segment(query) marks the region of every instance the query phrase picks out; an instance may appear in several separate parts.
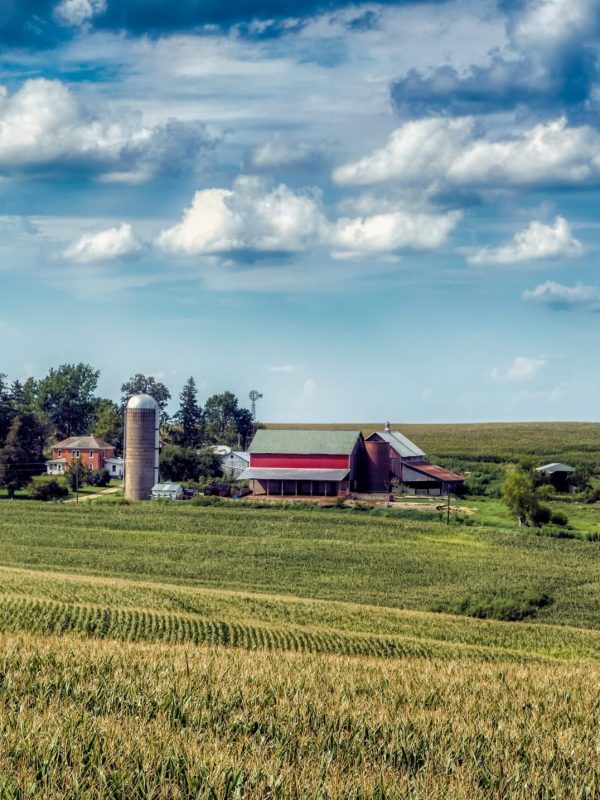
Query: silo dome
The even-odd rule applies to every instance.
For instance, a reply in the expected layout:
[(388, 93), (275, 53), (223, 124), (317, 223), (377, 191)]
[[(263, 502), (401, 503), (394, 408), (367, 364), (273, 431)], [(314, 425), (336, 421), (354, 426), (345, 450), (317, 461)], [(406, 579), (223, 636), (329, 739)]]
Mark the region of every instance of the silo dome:
[(159, 407), (155, 399), (151, 396), (147, 394), (137, 394), (130, 398), (127, 404), (127, 409), (155, 409)]

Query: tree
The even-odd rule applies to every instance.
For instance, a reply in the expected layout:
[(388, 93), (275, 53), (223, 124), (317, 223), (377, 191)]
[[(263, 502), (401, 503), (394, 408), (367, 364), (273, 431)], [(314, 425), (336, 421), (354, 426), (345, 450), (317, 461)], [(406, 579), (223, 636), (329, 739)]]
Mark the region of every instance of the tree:
[(186, 382), (180, 395), (180, 405), (174, 419), (182, 428), (177, 432), (176, 439), (177, 443), (184, 447), (197, 448), (202, 443), (203, 413), (197, 402), (197, 393), (196, 384), (192, 376)]
[(19, 416), (15, 416), (12, 422), (4, 445), (0, 450), (0, 485), (7, 489), (9, 497), (13, 499), (16, 491), (27, 485), (33, 476), (40, 473), (43, 468), (43, 445), (46, 434), (45, 428), (34, 414), (26, 414)]
[(538, 502), (535, 493), (535, 485), (533, 475), (520, 466), (509, 467), (502, 489), (502, 495), (505, 503), (511, 512), (517, 519), (520, 525), (528, 525), (537, 508)]
[(194, 448), (184, 448), (173, 445), (167, 445), (162, 449), (160, 461), (160, 472), (162, 480), (169, 481), (196, 481), (201, 477), (211, 477), (219, 474), (220, 462), (211, 450), (198, 451)]
[(94, 403), (92, 430), (93, 435), (113, 445), (120, 451), (122, 451), (123, 434), (123, 418), (120, 410), (116, 403), (108, 399), (98, 398)]
[(211, 442), (233, 446), (240, 445), (244, 447), (252, 428), (253, 422), (251, 412), (247, 409), (239, 407), (237, 398), (231, 391), (226, 391), (220, 394), (215, 394), (207, 399), (204, 411), (206, 439)]
[(171, 397), (169, 390), (164, 384), (158, 381), (153, 376), (145, 376), (141, 373), (137, 373), (131, 378), (121, 385), (122, 396), (121, 401), (122, 406), (126, 406), (127, 402), (133, 395), (140, 394), (147, 394), (155, 399), (159, 407), (161, 414), (161, 421), (164, 425), (168, 419), (166, 408)]
[(4, 443), (8, 434), (14, 415), (14, 408), (11, 401), (10, 391), (5, 374), (0, 373), (0, 447)]
[(88, 432), (92, 422), (93, 404), (93, 396), (97, 386), (100, 373), (86, 363), (60, 365), (57, 369), (52, 368), (47, 376), (39, 382), (38, 403), (41, 410), (48, 414), (56, 428), (57, 436), (62, 437), (74, 435), (82, 435)]

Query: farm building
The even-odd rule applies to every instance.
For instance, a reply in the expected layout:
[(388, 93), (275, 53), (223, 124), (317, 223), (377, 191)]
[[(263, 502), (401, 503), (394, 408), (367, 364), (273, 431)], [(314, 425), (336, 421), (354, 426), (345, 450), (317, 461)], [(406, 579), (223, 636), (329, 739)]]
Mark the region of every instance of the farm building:
[(220, 457), (220, 467), (223, 475), (232, 479), (237, 480), (243, 471), (250, 466), (250, 453), (242, 451), (232, 451)]
[(554, 486), (556, 490), (565, 492), (569, 490), (569, 478), (575, 471), (575, 467), (560, 463), (554, 462), (538, 467), (535, 471), (544, 479)]
[(407, 489), (416, 493), (437, 495), (456, 491), (461, 488), (464, 482), (463, 476), (429, 462), (425, 454), (419, 447), (398, 431), (392, 431), (388, 423), (384, 430), (375, 432), (366, 438), (365, 445), (368, 453), (374, 461), (380, 465), (378, 469), (369, 472), (371, 478), (369, 487), (371, 491), (381, 491), (386, 489), (390, 480), (396, 480)]
[(80, 437), (70, 437), (55, 444), (52, 449), (52, 459), (46, 462), (47, 473), (53, 475), (62, 475), (73, 460), (78, 459), (85, 468), (96, 471), (105, 468), (107, 460), (113, 459), (115, 450), (114, 446), (94, 436), (84, 436)]
[(124, 475), (125, 462), (122, 457), (113, 457), (105, 460), (104, 468), (108, 472), (110, 476), (118, 479), (122, 479)]
[(253, 495), (279, 495), (334, 496), (357, 490), (361, 479), (360, 471), (363, 463), (364, 441), (360, 431), (327, 430), (280, 430), (262, 429), (257, 431), (249, 450), (250, 465), (239, 477), (243, 480), (249, 480)]
[(186, 491), (180, 484), (172, 483), (165, 483), (161, 484), (155, 484), (152, 488), (152, 499), (182, 500), (186, 498)]

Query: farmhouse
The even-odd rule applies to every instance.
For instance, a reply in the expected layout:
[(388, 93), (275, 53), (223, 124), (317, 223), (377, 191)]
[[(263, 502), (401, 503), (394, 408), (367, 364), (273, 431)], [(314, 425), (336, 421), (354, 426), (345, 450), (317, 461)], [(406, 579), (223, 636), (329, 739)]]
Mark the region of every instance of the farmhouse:
[(300, 429), (286, 430), (262, 429), (257, 431), (249, 450), (250, 466), (239, 475), (240, 479), (249, 480), (253, 495), (275, 495), (334, 496), (358, 490), (364, 450), (364, 441), (360, 431), (329, 430), (304, 430)]
[(73, 460), (79, 460), (84, 467), (95, 471), (105, 468), (107, 460), (113, 459), (115, 450), (114, 446), (101, 439), (93, 436), (84, 436), (80, 437), (70, 437), (55, 444), (52, 449), (52, 459), (46, 462), (47, 473), (53, 475), (62, 475)]

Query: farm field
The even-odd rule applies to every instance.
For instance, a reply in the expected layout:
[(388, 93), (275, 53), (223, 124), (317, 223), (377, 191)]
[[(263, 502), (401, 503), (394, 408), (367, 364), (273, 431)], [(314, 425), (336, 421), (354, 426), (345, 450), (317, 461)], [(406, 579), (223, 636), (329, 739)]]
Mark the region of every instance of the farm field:
[[(24, 501), (0, 504), (0, 797), (5, 798), (282, 798), (365, 798), (594, 798), (600, 791), (597, 740), (600, 706), (600, 542), (539, 537), (530, 532), (394, 518), (349, 511), (264, 509), (234, 504), (206, 506), (92, 500), (78, 506)], [(513, 600), (531, 593), (550, 598), (518, 623), (453, 613), (457, 598)]]
[[(486, 461), (510, 462), (524, 455), (533, 455), (544, 461), (574, 462), (600, 467), (600, 423), (565, 422), (523, 423), (424, 424), (393, 423), (392, 428), (401, 431), (420, 446), (432, 460), (469, 462)], [(361, 430), (366, 436), (383, 426), (383, 421), (378, 423), (308, 424), (267, 424), (268, 428), (332, 428)]]

